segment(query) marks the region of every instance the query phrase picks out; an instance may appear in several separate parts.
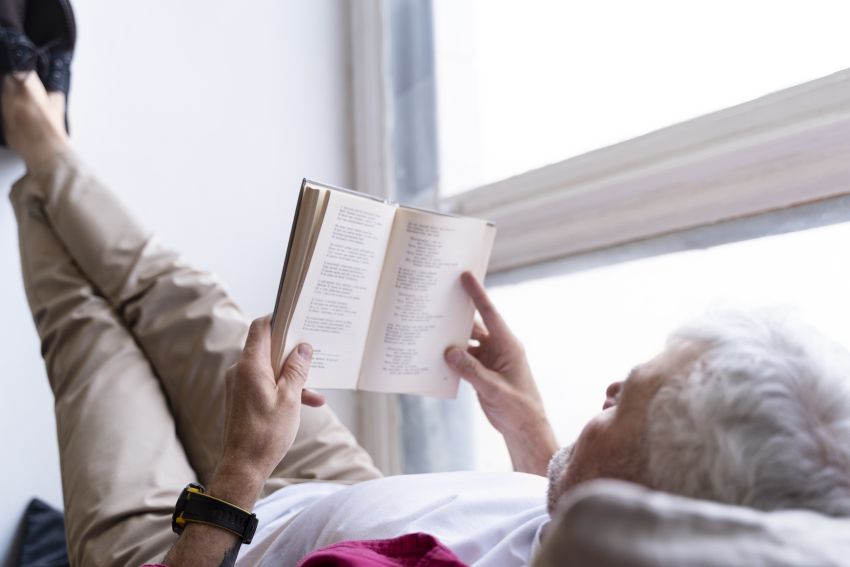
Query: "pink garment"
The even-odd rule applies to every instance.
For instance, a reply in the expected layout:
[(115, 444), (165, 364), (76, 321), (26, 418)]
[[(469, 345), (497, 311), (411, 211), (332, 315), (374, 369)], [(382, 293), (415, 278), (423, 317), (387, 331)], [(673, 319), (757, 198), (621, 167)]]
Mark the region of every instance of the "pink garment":
[[(350, 541), (340, 542), (310, 553), (300, 561), (297, 567), (467, 567), (454, 553), (432, 536), (424, 533), (412, 533), (392, 539), (382, 540)], [(162, 564), (146, 564), (140, 567), (168, 567)]]
[(422, 533), (414, 533), (387, 540), (349, 541), (336, 543), (308, 554), (298, 565), (298, 567), (467, 567), (453, 553), (433, 536)]

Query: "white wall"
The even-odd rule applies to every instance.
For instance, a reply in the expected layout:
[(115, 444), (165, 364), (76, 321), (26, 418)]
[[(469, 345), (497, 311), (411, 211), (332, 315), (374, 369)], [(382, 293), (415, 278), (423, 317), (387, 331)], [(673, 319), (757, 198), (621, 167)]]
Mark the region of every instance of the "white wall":
[[(348, 62), (348, 16), (344, 0), (257, 0), (246, 4), (219, 0), (153, 0), (131, 3), (102, 0), (76, 0), (79, 40), (71, 98), (72, 135), (82, 155), (100, 175), (161, 236), (197, 264), (219, 274), (250, 317), (271, 311), (300, 180), (305, 176), (345, 186), (352, 183)], [(14, 218), (6, 198), (0, 204), (0, 355), (2, 366), (0, 406), (0, 559), (4, 558), (26, 502), (35, 495), (61, 506), (61, 495), (52, 402), (20, 279)], [(19, 164), (5, 153), (0, 154), (0, 187), (6, 188), (21, 171)], [(353, 425), (356, 415), (352, 397), (334, 396), (343, 420)]]

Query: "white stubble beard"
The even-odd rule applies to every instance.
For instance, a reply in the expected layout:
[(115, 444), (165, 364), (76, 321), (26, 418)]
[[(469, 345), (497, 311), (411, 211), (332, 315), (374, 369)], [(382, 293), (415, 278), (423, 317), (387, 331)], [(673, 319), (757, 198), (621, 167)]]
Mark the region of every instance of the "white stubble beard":
[(562, 493), (563, 484), (562, 480), (570, 463), (575, 444), (575, 442), (558, 450), (549, 461), (548, 470), (549, 485), (547, 493), (547, 505), (550, 515), (552, 514)]

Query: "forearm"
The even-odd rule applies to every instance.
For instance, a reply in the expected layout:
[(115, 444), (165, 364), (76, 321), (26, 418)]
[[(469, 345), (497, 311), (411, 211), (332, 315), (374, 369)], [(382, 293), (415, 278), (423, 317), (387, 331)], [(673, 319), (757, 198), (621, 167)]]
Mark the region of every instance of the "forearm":
[(533, 423), (502, 433), (510, 455), (514, 471), (547, 476), (549, 461), (559, 447), (552, 428), (544, 415)]
[[(271, 317), (264, 317), (251, 324), (240, 361), (226, 372), (227, 404), (223, 454), (206, 489), (206, 494), (248, 512), (252, 510), (266, 481), (291, 447), (299, 427), (302, 401), (317, 406), (323, 404), (323, 399), (314, 393), (307, 394), (304, 389), (312, 357), (312, 348), (307, 344), (300, 344), (287, 358), (281, 371), (277, 373), (271, 365)], [(195, 566), (199, 567), (234, 566), (241, 544), (241, 538), (226, 529), (189, 521), (179, 538), (164, 560), (169, 567)], [(219, 512), (199, 513), (194, 517), (215, 520), (216, 514), (240, 514), (217, 505)], [(256, 518), (246, 519), (252, 523), (247, 528), (256, 528)]]
[[(170, 567), (194, 566), (227, 567), (234, 565), (242, 542), (238, 536), (222, 528), (190, 522), (165, 558), (164, 563)], [(217, 469), (207, 489), (208, 494), (248, 511), (252, 510), (264, 483), (262, 476), (249, 469), (223, 463)]]

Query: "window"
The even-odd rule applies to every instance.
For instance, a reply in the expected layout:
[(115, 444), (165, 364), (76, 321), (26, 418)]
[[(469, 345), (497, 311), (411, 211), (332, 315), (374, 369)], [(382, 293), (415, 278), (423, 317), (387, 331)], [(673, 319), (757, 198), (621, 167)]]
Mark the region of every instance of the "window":
[(721, 0), (697, 3), (672, 0), (562, 2), (558, 0), (433, 0), (441, 193), (448, 196), (575, 156), (838, 71), (850, 65), (845, 23), (850, 17), (850, 5), (839, 0), (814, 0), (809, 2)]
[[(798, 262), (818, 278), (837, 268), (839, 227), (778, 235), (783, 232), (850, 220), (850, 76), (843, 24), (850, 10), (839, 0), (684, 3), (671, 0), (577, 2), (484, 0), (363, 0), (352, 5), (352, 71), (356, 188), (387, 197), (495, 221), (499, 231), (489, 269), (492, 293), (527, 346), (562, 441), (570, 440), (602, 400), (603, 387), (660, 346), (665, 334), (684, 316), (725, 293), (744, 301), (748, 289), (775, 289), (777, 300), (807, 306), (813, 284), (791, 278), (774, 285), (753, 267), (764, 264), (766, 275)], [(475, 407), (468, 392), (459, 403), (413, 400), (366, 399), (362, 407), (363, 441), (387, 473), (463, 466), (474, 445), (476, 467), (504, 467), (505, 451)], [(845, 216), (777, 230), (774, 221), (793, 224), (819, 206)], [(709, 286), (710, 275), (750, 270), (740, 287)], [(552, 357), (559, 347), (582, 338), (584, 347), (567, 361)], [(621, 262), (624, 251), (642, 248), (644, 258)], [(476, 443), (457, 435), (466, 422), (475, 433)], [(557, 306), (567, 323), (552, 324), (550, 315)], [(712, 234), (711, 250), (694, 250), (708, 245), (694, 233)], [(608, 344), (618, 347), (616, 356), (597, 350)], [(403, 446), (413, 446), (418, 455), (403, 455)], [(815, 314), (811, 322), (830, 330)]]
[[(846, 262), (846, 243), (850, 241), (850, 223), (844, 223), (716, 246), (656, 256), (609, 266), (495, 286), (491, 291), (494, 301), (515, 333), (523, 342), (546, 404), (547, 411), (562, 445), (571, 442), (603, 404), (605, 388), (613, 381), (624, 379), (633, 366), (660, 352), (667, 334), (686, 318), (713, 306), (789, 305), (798, 311), (803, 318), (839, 343), (850, 346), (850, 298), (846, 289), (850, 276), (850, 262)], [(492, 430), (481, 412), (477, 411), (474, 430), (475, 468), (504, 469), (511, 467), (503, 441)], [(839, 206), (847, 210), (847, 201), (821, 206), (822, 210)], [(765, 219), (761, 225), (776, 225), (777, 219)]]

